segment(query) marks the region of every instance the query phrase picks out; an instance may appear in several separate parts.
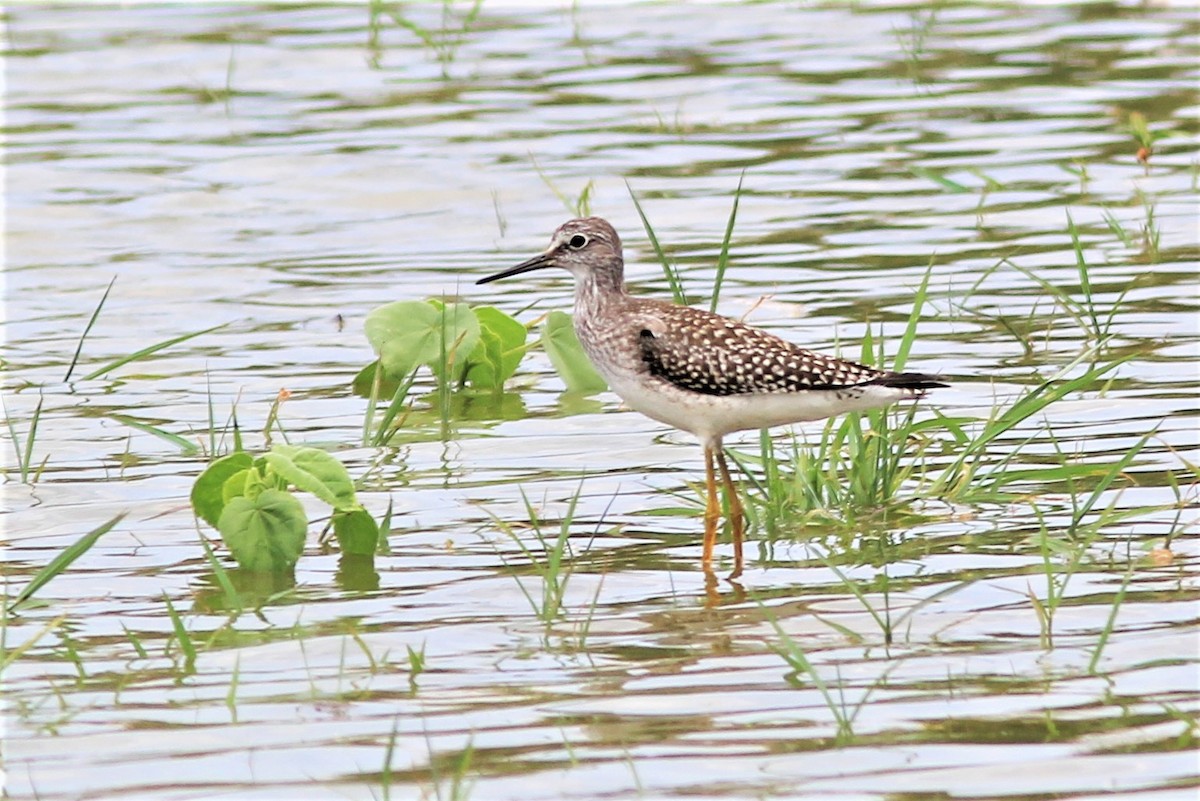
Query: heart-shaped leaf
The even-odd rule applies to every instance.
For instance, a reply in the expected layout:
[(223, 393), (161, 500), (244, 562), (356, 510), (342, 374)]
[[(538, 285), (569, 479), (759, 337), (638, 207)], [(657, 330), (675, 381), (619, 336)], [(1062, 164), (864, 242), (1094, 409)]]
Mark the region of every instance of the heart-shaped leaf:
[(358, 508), (353, 484), (346, 469), (336, 457), (318, 448), (277, 445), (262, 457), (274, 473), (298, 489), (311, 493), (335, 509), (341, 511), (350, 511)]
[(427, 363), (438, 355), (437, 340), (433, 339), (432, 332), (438, 329), (439, 311), (427, 303), (420, 301), (398, 301), (377, 308), (368, 314), (365, 323), (366, 336), (380, 360), (387, 376), (399, 381), (416, 366)]
[(226, 503), (223, 490), (226, 481), (235, 474), (249, 468), (252, 464), (252, 457), (246, 452), (236, 452), (214, 461), (202, 472), (193, 485), (190, 497), (194, 513), (214, 528)]
[(368, 316), (365, 323), (367, 338), (378, 355), (387, 377), (401, 381), (418, 365), (427, 365), (440, 375), (444, 365), (449, 368), (450, 377), (455, 378), (465, 368), (466, 356), (472, 352), (479, 340), (479, 322), (466, 304), (442, 304), (437, 302), (399, 301), (375, 309)]
[(287, 492), (268, 488), (253, 498), (235, 497), (227, 503), (218, 520), (217, 528), (223, 540), (240, 567), (253, 572), (280, 572), (292, 569), (302, 553), (307, 532), (307, 522), (303, 508), (299, 501)]

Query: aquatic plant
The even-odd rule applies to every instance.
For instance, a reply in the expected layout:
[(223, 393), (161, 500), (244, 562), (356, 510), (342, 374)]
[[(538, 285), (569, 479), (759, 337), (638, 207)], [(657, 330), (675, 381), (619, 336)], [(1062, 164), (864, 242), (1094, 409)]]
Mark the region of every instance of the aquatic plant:
[(278, 444), (257, 458), (240, 449), (211, 463), (197, 479), (190, 493), (194, 514), (216, 529), (238, 565), (251, 572), (278, 573), (292, 570), (303, 550), (309, 522), (303, 506), (290, 490), (308, 492), (333, 509), (332, 526), (343, 554), (373, 557), (379, 544), (380, 528), (372, 516), (357, 502), (354, 485), (342, 463), (335, 456), (316, 448)]
[[(354, 380), (355, 391), (369, 399), (363, 430), (363, 444), (386, 445), (397, 431), (400, 415), (419, 370), (425, 367), (436, 380), (435, 398), (443, 424), (449, 423), (451, 393), (467, 392), (499, 394), (530, 348), (527, 342), (529, 329), (542, 322), (540, 343), (569, 390), (582, 393), (602, 391), (607, 386), (589, 363), (574, 332), (569, 314), (555, 311), (526, 325), (493, 306), (474, 306), (431, 299), (426, 301), (397, 301), (372, 310), (365, 323), (367, 337), (378, 358), (360, 371)], [(376, 410), (382, 398), (391, 398), (382, 415), (376, 420)]]

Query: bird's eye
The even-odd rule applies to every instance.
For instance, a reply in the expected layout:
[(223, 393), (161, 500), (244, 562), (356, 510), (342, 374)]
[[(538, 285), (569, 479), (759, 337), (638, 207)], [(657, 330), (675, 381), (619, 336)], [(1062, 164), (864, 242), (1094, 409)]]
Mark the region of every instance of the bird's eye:
[(571, 249), (578, 250), (586, 246), (589, 240), (585, 235), (580, 234), (576, 234), (569, 240), (568, 244)]

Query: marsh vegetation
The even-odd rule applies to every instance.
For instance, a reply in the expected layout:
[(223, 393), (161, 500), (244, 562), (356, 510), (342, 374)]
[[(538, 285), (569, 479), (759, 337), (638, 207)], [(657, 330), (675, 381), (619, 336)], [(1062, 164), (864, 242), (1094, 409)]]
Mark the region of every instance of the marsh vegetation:
[[(995, 798), (999, 771), (1007, 799), (1194, 793), (1197, 680), (1197, 304), (1195, 24), (1187, 10), (1153, 7), (646, 6), (530, 12), (478, 3), (373, 4), (358, 6), (17, 8), (8, 9), (8, 232), (4, 378), (5, 598), (0, 628), (10, 798), (584, 798), (662, 796)], [(703, 471), (694, 441), (623, 409), (583, 359), (571, 327), (568, 277), (475, 289), (472, 281), (534, 253), (565, 216), (601, 213), (620, 228), (636, 290), (722, 311), (823, 351), (882, 365), (940, 373), (954, 385), (920, 404), (742, 436), (729, 443), (752, 521), (743, 580), (708, 587), (699, 566)]]

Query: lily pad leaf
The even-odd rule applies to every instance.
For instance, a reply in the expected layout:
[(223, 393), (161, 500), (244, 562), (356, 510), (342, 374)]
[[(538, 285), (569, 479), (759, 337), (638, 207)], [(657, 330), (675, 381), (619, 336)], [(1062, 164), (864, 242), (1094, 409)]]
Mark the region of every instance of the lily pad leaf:
[(307, 520), (302, 506), (296, 498), (283, 490), (266, 489), (254, 498), (236, 497), (227, 503), (218, 520), (217, 528), (224, 542), (240, 567), (253, 572), (280, 572), (292, 570), (302, 552), (307, 532)]
[(593, 368), (576, 335), (570, 315), (560, 311), (551, 311), (542, 327), (542, 344), (556, 371), (567, 387), (571, 391), (587, 394), (604, 391), (608, 387), (605, 379)]
[(349, 511), (359, 508), (353, 484), (346, 469), (336, 457), (318, 448), (278, 445), (262, 457), (275, 474), (300, 490), (309, 492), (338, 511)]
[(216, 529), (217, 522), (226, 503), (223, 488), (227, 480), (235, 474), (251, 467), (253, 460), (249, 454), (244, 452), (236, 452), (216, 460), (209, 464), (196, 480), (191, 491), (191, 503), (195, 514)]

